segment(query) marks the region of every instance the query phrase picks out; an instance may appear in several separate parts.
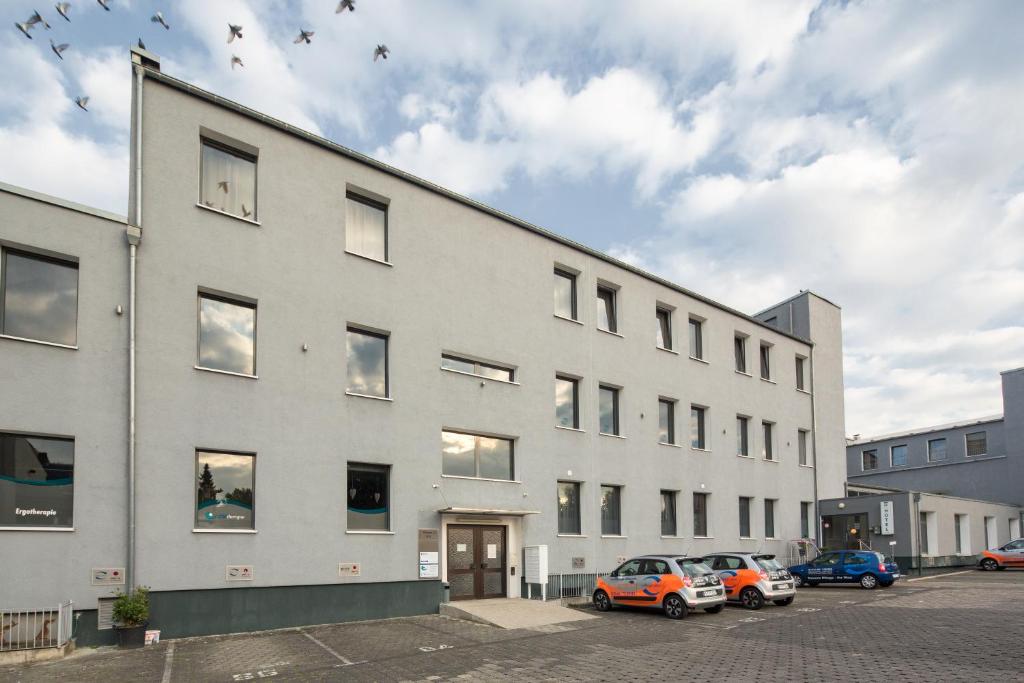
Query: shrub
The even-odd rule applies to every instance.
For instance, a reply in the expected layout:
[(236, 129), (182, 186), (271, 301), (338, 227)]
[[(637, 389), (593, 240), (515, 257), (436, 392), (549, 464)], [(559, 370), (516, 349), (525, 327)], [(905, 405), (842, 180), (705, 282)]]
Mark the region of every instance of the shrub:
[(113, 619), (121, 628), (128, 628), (141, 626), (147, 623), (149, 616), (149, 588), (140, 586), (129, 592), (119, 594), (114, 601), (112, 612)]

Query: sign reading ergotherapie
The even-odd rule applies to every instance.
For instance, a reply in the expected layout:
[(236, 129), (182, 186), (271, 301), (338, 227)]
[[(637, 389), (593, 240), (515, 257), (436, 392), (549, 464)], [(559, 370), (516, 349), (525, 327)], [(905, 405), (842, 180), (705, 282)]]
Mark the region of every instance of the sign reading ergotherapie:
[(880, 503), (881, 535), (894, 535), (893, 503), (892, 501), (883, 501)]
[(73, 488), (74, 442), (69, 440), (0, 433), (0, 527), (46, 527), (69, 528), (73, 527)]

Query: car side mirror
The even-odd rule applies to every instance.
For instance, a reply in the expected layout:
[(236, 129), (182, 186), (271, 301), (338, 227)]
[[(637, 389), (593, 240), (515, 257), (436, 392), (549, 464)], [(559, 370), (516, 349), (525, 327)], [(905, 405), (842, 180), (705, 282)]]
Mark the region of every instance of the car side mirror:
[(619, 575), (617, 571), (613, 571), (609, 576), (611, 577), (609, 578), (617, 578)]

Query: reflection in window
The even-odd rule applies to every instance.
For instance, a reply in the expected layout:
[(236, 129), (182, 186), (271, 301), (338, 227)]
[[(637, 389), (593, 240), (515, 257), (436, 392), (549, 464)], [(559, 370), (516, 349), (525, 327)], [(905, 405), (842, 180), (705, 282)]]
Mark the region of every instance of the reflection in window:
[(442, 471), (443, 475), (508, 480), (513, 480), (514, 445), (512, 440), (450, 431), (442, 431)]
[(797, 390), (805, 390), (805, 360), (803, 357), (797, 356), (795, 360), (796, 386)]
[(349, 463), (348, 468), (347, 493), (347, 530), (358, 530), (386, 531), (390, 529), (389, 484), (389, 467), (385, 466)]
[(702, 321), (694, 318), (689, 318), (689, 333), (690, 339), (689, 354), (692, 358), (703, 359)]
[(741, 538), (749, 538), (751, 534), (750, 531), (750, 508), (751, 498), (747, 497), (739, 497), (739, 534)]
[(801, 516), (801, 538), (810, 538), (812, 503), (808, 502), (800, 502)]
[(346, 203), (346, 240), (345, 247), (348, 251), (380, 261), (387, 261), (388, 255), (387, 222), (387, 205), (348, 192)]
[(891, 466), (894, 467), (907, 466), (908, 450), (907, 445), (898, 445), (891, 448)]
[(601, 485), (601, 531), (602, 535), (612, 535), (616, 536), (621, 535), (621, 487), (615, 486)]
[(74, 346), (77, 341), (78, 268), (75, 263), (4, 249), (0, 266), (0, 314), (3, 334), (22, 338)]
[(74, 440), (12, 434), (0, 434), (0, 527), (42, 527), (73, 528), (74, 462)]
[(944, 438), (935, 439), (929, 440), (927, 445), (928, 451), (928, 458), (929, 462), (943, 461), (947, 458), (946, 439)]
[(760, 346), (760, 377), (767, 380), (771, 379), (770, 357), (771, 349), (770, 345), (762, 343)]
[(599, 389), (599, 429), (600, 433), (610, 435), (619, 435), (619, 390), (614, 388), (602, 385)]
[(764, 506), (765, 538), (775, 538), (775, 505), (776, 501), (773, 499), (765, 499)]
[(201, 191), (200, 201), (206, 206), (240, 217), (256, 221), (256, 158), (204, 140), (202, 146)]
[(663, 490), (661, 493), (661, 536), (675, 536), (677, 532), (676, 505), (676, 492)]
[(577, 320), (576, 301), (576, 276), (566, 271), (554, 268), (554, 315), (574, 320)]
[(515, 373), (513, 368), (498, 365), (469, 359), (449, 354), (442, 354), (441, 366), (445, 369), (472, 374), (491, 379), (508, 382), (513, 382)]
[(747, 373), (746, 362), (746, 337), (738, 335), (734, 337), (734, 345), (735, 367), (736, 371), (742, 373)]
[(665, 444), (675, 444), (675, 401), (668, 399), (659, 399), (659, 442)]
[(597, 324), (598, 328), (606, 331), (617, 332), (616, 307), (616, 295), (615, 290), (608, 287), (597, 286)]
[(204, 451), (196, 451), (196, 473), (197, 489), (195, 523), (195, 529), (254, 529), (254, 455)]
[(698, 406), (691, 406), (691, 447), (698, 449), (707, 449), (705, 429), (705, 409)]
[(212, 369), (255, 376), (255, 340), (256, 308), (254, 304), (237, 302), (207, 294), (199, 293), (199, 324), (198, 365), (203, 368)]
[(862, 451), (862, 471), (876, 470), (878, 466), (877, 450), (874, 449), (870, 450)]
[(708, 535), (707, 498), (709, 494), (701, 493), (693, 493), (693, 528), (694, 536), (702, 537)]
[(581, 533), (580, 504), (580, 484), (573, 482), (559, 482), (558, 483), (558, 534), (572, 534), (577, 535)]
[(347, 362), (348, 392), (368, 396), (385, 398), (389, 396), (388, 365), (388, 339), (386, 335), (350, 327), (347, 331)]
[(774, 460), (774, 442), (773, 423), (765, 421), (762, 423), (763, 431), (763, 447), (762, 454), (765, 460)]
[(809, 460), (808, 441), (808, 430), (799, 429), (798, 432), (798, 463), (805, 466), (810, 464)]
[(671, 350), (673, 346), (671, 320), (671, 311), (661, 307), (656, 307), (657, 331), (656, 343), (659, 348)]
[(749, 418), (742, 416), (737, 416), (736, 421), (737, 445), (737, 455), (742, 456), (749, 456), (749, 439), (748, 432)]
[(575, 429), (579, 429), (579, 383), (577, 379), (561, 376), (556, 376), (555, 385), (556, 420), (558, 426)]

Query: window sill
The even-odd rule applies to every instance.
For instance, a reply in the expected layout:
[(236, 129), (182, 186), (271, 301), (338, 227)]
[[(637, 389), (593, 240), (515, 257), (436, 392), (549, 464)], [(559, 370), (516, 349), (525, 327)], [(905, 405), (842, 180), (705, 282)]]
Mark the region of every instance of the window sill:
[(35, 532), (39, 531), (52, 532), (75, 532), (75, 527), (41, 527), (19, 526), (0, 526), (0, 531), (28, 531)]
[(205, 372), (245, 378), (255, 380), (259, 378), (257, 375), (227, 371), (196, 365), (195, 364), (194, 369)]
[(766, 462), (771, 462), (777, 464), (780, 462), (778, 459), (768, 458), (765, 457), (761, 459)]
[(620, 338), (624, 338), (623, 335), (617, 332), (598, 327), (597, 331), (616, 337)]
[(780, 541), (784, 539), (782, 539), (777, 537), (771, 536), (773, 537), (767, 537), (763, 540), (768, 541)]
[(681, 540), (686, 538), (684, 536), (674, 535), (661, 535), (660, 538), (662, 539), (666, 539), (670, 540), (673, 539), (677, 539)]
[(365, 530), (346, 530), (345, 533), (351, 535), (395, 535), (394, 531)]
[(758, 540), (757, 537), (741, 536), (740, 535), (739, 540), (744, 541), (754, 541)]
[(514, 484), (522, 484), (522, 481), (479, 477), (464, 476), (460, 475), (448, 475), (442, 474), (441, 478), (477, 481), (483, 481), (503, 483)]
[(75, 350), (80, 348), (76, 345), (68, 345), (59, 343), (33, 339), (3, 334), (0, 334), (0, 338), (11, 340), (59, 348)]
[(760, 377), (761, 381), (775, 385), (778, 383), (774, 380), (770, 379), (771, 378)]
[(706, 360), (702, 358), (700, 358), (693, 356), (689, 356), (690, 360), (696, 361), (703, 364), (708, 365), (710, 365), (709, 361)]
[(258, 534), (257, 530), (249, 529), (251, 530), (241, 529), (192, 529), (192, 533), (201, 534)]
[(691, 446), (689, 450), (704, 453), (712, 453), (711, 449), (703, 448), (702, 448)]
[(619, 439), (625, 440), (628, 438), (626, 437), (621, 435), (601, 432), (599, 432), (600, 437), (601, 436)]
[(356, 392), (346, 391), (344, 395), (355, 397), (370, 399), (381, 401), (389, 402), (393, 402), (393, 398), (389, 397), (383, 397), (364, 394)]
[(553, 314), (553, 317), (557, 319), (583, 326), (584, 324), (582, 321), (575, 319), (562, 316), (557, 314)]
[(229, 213), (212, 207), (207, 206), (197, 201), (196, 206), (201, 209), (219, 215), (234, 219), (254, 226), (261, 227), (261, 223), (259, 221)]
[(737, 454), (737, 457), (749, 460), (754, 460), (754, 456), (751, 455)]
[(805, 464), (799, 464), (798, 466), (803, 468), (810, 469), (814, 469), (814, 467), (813, 465)]
[(558, 425), (553, 426), (557, 429), (567, 431), (581, 433), (586, 433), (584, 429), (573, 427), (569, 427)]
[(600, 538), (611, 539), (625, 539), (629, 537), (625, 535), (615, 534), (601, 534)]
[(680, 356), (679, 352), (672, 349), (656, 345), (656, 349), (665, 352), (678, 356), (679, 354)]
[(714, 539), (715, 537), (714, 536), (706, 535), (696, 535), (692, 538), (702, 540)]
[(558, 533), (556, 537), (567, 538), (588, 538), (588, 535), (578, 534), (574, 534)]
[(796, 392), (804, 394), (810, 396), (811, 392), (807, 390), (798, 388), (797, 387)]
[(474, 373), (467, 372), (450, 368), (440, 367), (442, 371), (464, 376), (476, 378), (501, 384), (520, 386), (520, 382), (497, 379)]
[(658, 444), (661, 446), (664, 446), (681, 449), (683, 448), (683, 446), (679, 444), (670, 443), (666, 442), (660, 442), (659, 440)]
[(344, 253), (375, 263), (393, 268), (394, 264), (391, 262), (385, 260), (381, 260), (373, 257), (364, 255), (345, 249)]
[(734, 373), (745, 377), (752, 378), (752, 374), (742, 371), (738, 370), (735, 370)]

